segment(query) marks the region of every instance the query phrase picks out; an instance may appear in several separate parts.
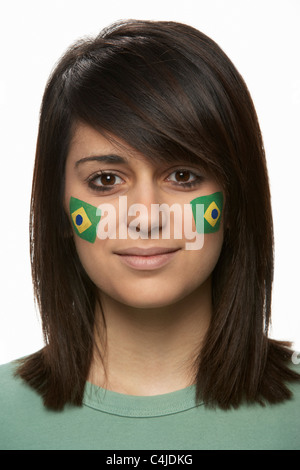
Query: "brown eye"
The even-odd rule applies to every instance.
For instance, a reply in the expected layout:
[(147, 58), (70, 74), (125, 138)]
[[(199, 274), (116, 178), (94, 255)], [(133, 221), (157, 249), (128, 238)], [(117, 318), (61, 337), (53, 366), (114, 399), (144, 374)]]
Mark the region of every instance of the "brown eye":
[(180, 169), (172, 172), (167, 179), (167, 181), (171, 182), (173, 186), (174, 184), (179, 189), (190, 189), (196, 186), (201, 184), (203, 182), (204, 178), (203, 176), (193, 171), (186, 169)]
[(101, 184), (105, 186), (112, 185), (116, 182), (116, 177), (112, 174), (105, 174), (101, 175), (99, 179), (100, 179)]
[(176, 181), (181, 182), (188, 182), (190, 178), (190, 172), (185, 170), (186, 171), (182, 171), (180, 170), (175, 172), (175, 177)]
[(96, 175), (92, 175), (88, 180), (88, 184), (91, 189), (99, 191), (108, 191), (113, 190), (118, 187), (124, 183), (124, 180), (120, 177), (114, 174), (115, 173), (110, 173), (106, 172), (108, 173), (100, 173)]

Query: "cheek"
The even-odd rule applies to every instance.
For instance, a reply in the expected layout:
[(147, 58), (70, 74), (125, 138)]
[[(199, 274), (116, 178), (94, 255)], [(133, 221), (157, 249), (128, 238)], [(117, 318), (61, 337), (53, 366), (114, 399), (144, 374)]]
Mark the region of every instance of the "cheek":
[(105, 254), (106, 252), (106, 241), (104, 241), (97, 239), (94, 243), (90, 243), (82, 239), (76, 235), (74, 235), (76, 250), (82, 265), (88, 276), (95, 284), (95, 285), (99, 286), (99, 280), (104, 279), (106, 274), (109, 270), (109, 262)]
[(223, 241), (223, 232), (221, 230), (216, 233), (204, 235), (204, 240), (203, 247), (199, 250), (185, 250), (184, 255), (184, 270), (181, 274), (182, 282), (187, 276), (191, 280), (194, 287), (201, 285), (212, 273), (218, 261), (222, 249)]

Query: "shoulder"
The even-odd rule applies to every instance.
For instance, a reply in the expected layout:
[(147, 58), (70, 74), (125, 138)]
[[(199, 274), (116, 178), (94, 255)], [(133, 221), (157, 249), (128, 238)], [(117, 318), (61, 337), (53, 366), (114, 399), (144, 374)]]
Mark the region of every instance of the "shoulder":
[[(192, 425), (191, 432), (196, 435), (198, 426), (203, 426), (203, 432), (210, 438), (209, 448), (221, 449), (248, 450), (299, 450), (300, 442), (300, 380), (288, 381), (285, 385), (291, 393), (289, 398), (276, 403), (265, 402), (262, 404), (255, 402), (243, 402), (239, 407), (226, 410), (218, 408), (212, 410), (207, 408), (200, 408), (194, 412), (194, 419)], [(300, 365), (290, 364), (289, 369), (293, 372), (300, 374)], [(201, 421), (198, 418), (202, 412)]]
[(23, 411), (27, 409), (40, 404), (41, 398), (28, 384), (17, 375), (17, 370), (19, 366), (19, 361), (13, 361), (6, 364), (0, 365), (0, 424), (3, 424), (10, 420), (19, 413), (21, 416)]
[(3, 406), (6, 400), (9, 400), (16, 391), (16, 387), (19, 383), (19, 381), (15, 375), (15, 372), (18, 366), (17, 361), (13, 361), (5, 364), (0, 365), (0, 385), (1, 383), (0, 392), (0, 402)]
[(0, 450), (10, 449), (18, 442), (23, 442), (24, 436), (28, 435), (32, 423), (36, 422), (36, 418), (40, 416), (43, 405), (41, 397), (15, 373), (19, 365), (18, 361), (14, 361), (0, 366)]
[(5, 410), (10, 410), (11, 406), (16, 407), (27, 398), (32, 395), (32, 390), (16, 373), (18, 366), (19, 366), (18, 361), (13, 361), (6, 364), (0, 365), (0, 411), (0, 419), (5, 414)]
[[(300, 364), (290, 363), (289, 370), (294, 373), (294, 380), (288, 380), (285, 384), (290, 393), (290, 397), (278, 403), (267, 404), (263, 407), (259, 406), (254, 407), (254, 411), (252, 415), (254, 421), (249, 420), (256, 432), (258, 440), (257, 446), (261, 442), (266, 442), (266, 448), (281, 449), (299, 450), (300, 422)], [(245, 413), (245, 419), (249, 418), (249, 414)]]
[(290, 364), (290, 370), (298, 374), (298, 380), (290, 381), (285, 384), (291, 393), (291, 397), (288, 399), (280, 403), (267, 406), (265, 408), (257, 418), (264, 422), (263, 425), (267, 426), (265, 430), (269, 437), (269, 439), (274, 439), (277, 444), (275, 449), (286, 449), (299, 450), (300, 442), (300, 364)]
[[(285, 372), (287, 376), (283, 379), (281, 384), (277, 382), (275, 385), (282, 388), (285, 387), (288, 393), (287, 399), (277, 402), (277, 400), (273, 402), (271, 399), (271, 404), (274, 403), (274, 407), (273, 405), (271, 409), (275, 410), (278, 404), (278, 409), (287, 410), (288, 408), (291, 412), (294, 410), (298, 409), (298, 411), (295, 415), (299, 420), (300, 406), (300, 361), (293, 361), (291, 360), (287, 367)], [(274, 383), (275, 382), (271, 382), (271, 386), (274, 387)]]

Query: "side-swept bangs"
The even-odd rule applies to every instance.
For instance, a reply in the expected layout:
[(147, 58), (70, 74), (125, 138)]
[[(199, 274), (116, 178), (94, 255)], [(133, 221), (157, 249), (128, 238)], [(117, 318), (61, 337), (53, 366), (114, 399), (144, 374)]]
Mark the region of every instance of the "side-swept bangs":
[(71, 139), (78, 122), (87, 123), (110, 139), (117, 137), (150, 159), (169, 162), (184, 161), (196, 163), (210, 173), (222, 186), (225, 196), (224, 244), (220, 258), (213, 274), (213, 316), (205, 343), (195, 363), (197, 390), (197, 398), (222, 407), (238, 406), (244, 398), (250, 401), (282, 401), (291, 395), (283, 381), (297, 378), (285, 365), (289, 353), (284, 344), (269, 340), (267, 336), (270, 318), (273, 271), (273, 229), (268, 179), (262, 138), (254, 106), (244, 81), (232, 63), (216, 43), (200, 32), (188, 26), (172, 22), (128, 21), (106, 29), (94, 39), (84, 39), (73, 45), (59, 61), (48, 82), (42, 104), (32, 194), (31, 223), (31, 252), (33, 281), (42, 319), (46, 345), (43, 350), (26, 359), (18, 373), (42, 394), (46, 406), (59, 409), (69, 402), (80, 405), (93, 351), (94, 311), (97, 298), (96, 289), (85, 273), (78, 258), (72, 237), (68, 236), (69, 222), (63, 208), (65, 164)]
[[(65, 75), (64, 92), (72, 117), (87, 123), (103, 132), (111, 133), (122, 139), (151, 159), (172, 161), (177, 160), (193, 160), (201, 164), (216, 167), (217, 173), (223, 173), (217, 157), (222, 146), (216, 143), (218, 134), (225, 136), (226, 132), (220, 116), (218, 90), (220, 84), (212, 67), (205, 63), (200, 56), (195, 55), (194, 61), (184, 55), (184, 47), (179, 50), (171, 49), (167, 42), (146, 34), (137, 38), (124, 35), (120, 38), (116, 32), (117, 38), (112, 31), (107, 37), (100, 37), (91, 44), (92, 51), (82, 52), (87, 47), (86, 43), (75, 45), (75, 51), (81, 51), (81, 56)], [(221, 90), (223, 94), (227, 98), (225, 90)], [(74, 48), (69, 52), (74, 55)]]

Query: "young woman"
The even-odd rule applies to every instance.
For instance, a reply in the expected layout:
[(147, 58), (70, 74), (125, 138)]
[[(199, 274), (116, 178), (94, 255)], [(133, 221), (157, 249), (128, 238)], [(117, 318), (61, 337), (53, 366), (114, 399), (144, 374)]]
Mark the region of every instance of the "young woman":
[(227, 56), (210, 38), (188, 26), (172, 22), (129, 21), (116, 24), (100, 33), (96, 39), (86, 39), (73, 45), (60, 60), (48, 82), (42, 104), (32, 192), (31, 221), (31, 256), (33, 280), (43, 326), (46, 347), (19, 362), (1, 366), (0, 448), (12, 449), (299, 449), (299, 413), (300, 397), (299, 376), (288, 345), (268, 338), (273, 270), (273, 233), (268, 179), (261, 133), (251, 98), (243, 80)]

